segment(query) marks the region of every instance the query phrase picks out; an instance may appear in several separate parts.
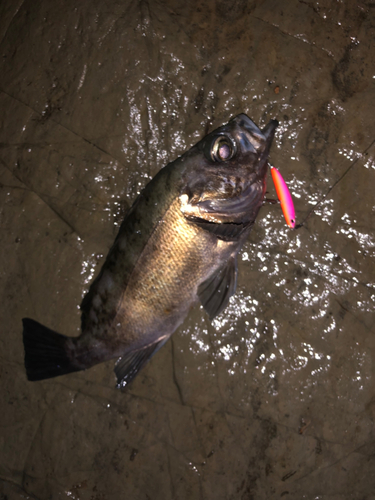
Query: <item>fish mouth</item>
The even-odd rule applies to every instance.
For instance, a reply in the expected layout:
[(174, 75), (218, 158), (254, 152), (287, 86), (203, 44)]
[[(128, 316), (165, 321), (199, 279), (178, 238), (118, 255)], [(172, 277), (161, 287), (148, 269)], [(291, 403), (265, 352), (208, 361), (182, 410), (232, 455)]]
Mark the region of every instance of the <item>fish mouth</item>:
[(237, 128), (236, 138), (243, 152), (251, 152), (260, 154), (264, 153), (268, 154), (275, 131), (279, 123), (277, 120), (271, 120), (262, 130), (245, 114), (240, 114), (231, 121), (237, 125), (236, 130)]

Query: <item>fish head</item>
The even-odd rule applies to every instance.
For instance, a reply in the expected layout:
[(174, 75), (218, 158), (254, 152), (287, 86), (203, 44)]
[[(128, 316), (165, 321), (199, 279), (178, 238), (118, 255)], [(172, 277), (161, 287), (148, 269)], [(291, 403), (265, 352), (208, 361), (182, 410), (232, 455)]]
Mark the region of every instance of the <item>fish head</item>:
[(192, 219), (201, 219), (205, 221), (220, 224), (225, 223), (248, 224), (254, 221), (263, 202), (266, 188), (266, 179), (268, 167), (267, 161), (275, 130), (278, 125), (277, 120), (271, 120), (266, 127), (261, 130), (246, 114), (240, 114), (232, 119), (229, 123), (213, 131), (204, 138), (186, 154), (186, 170), (181, 208), (186, 217)]

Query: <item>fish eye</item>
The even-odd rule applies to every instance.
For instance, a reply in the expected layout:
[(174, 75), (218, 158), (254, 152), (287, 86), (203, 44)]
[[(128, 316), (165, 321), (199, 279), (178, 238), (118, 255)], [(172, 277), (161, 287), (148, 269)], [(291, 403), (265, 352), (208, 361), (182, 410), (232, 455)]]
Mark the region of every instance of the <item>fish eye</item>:
[(213, 161), (220, 162), (230, 160), (234, 155), (236, 151), (235, 144), (228, 137), (224, 136), (218, 136), (215, 140), (212, 146), (211, 151), (211, 157)]

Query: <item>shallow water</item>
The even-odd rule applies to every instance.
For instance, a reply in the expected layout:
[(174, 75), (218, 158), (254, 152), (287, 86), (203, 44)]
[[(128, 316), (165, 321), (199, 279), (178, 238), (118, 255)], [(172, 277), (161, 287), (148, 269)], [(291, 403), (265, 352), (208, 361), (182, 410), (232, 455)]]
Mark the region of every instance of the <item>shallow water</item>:
[[(1, 264), (3, 316), (1, 379), (0, 498), (75, 499), (271, 499), (375, 499), (374, 432), (375, 406), (374, 370), (375, 234), (375, 141), (373, 125), (375, 98), (374, 8), (371, 2), (276, 2), (272, 1), (146, 2), (14, 2), (5, 1), (0, 4), (0, 101), (0, 155)], [(175, 159), (206, 133), (243, 111), (262, 127), (272, 118), (280, 120), (270, 160), (282, 173), (294, 197), (299, 230), (289, 230), (278, 206), (265, 205), (240, 256), (238, 289), (228, 308), (211, 324), (201, 307), (194, 310), (173, 337), (125, 391), (116, 390), (112, 363), (102, 364), (85, 372), (36, 383), (26, 382), (20, 319), (27, 315), (69, 336), (79, 334), (79, 305), (115, 236), (123, 215), (145, 183), (166, 163)], [(268, 197), (276, 197), (270, 178)]]

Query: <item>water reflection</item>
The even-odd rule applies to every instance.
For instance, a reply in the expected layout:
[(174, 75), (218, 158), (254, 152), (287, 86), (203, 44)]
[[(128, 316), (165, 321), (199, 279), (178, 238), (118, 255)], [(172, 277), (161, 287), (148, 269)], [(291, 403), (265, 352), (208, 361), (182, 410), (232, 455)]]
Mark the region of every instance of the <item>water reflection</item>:
[(81, 274), (83, 280), (82, 282), (84, 286), (82, 294), (82, 298), (88, 290), (88, 287), (92, 282), (94, 275), (97, 271), (98, 262), (103, 258), (104, 254), (93, 253), (84, 260), (82, 261)]
[(370, 156), (364, 165), (364, 167), (368, 169), (370, 168), (375, 169), (375, 161), (373, 157), (371, 156)]
[(355, 146), (356, 146), (354, 142), (352, 140), (350, 144), (351, 147), (342, 147), (338, 149), (339, 154), (344, 156), (347, 160), (353, 161), (357, 159), (362, 157), (362, 151), (360, 151), (356, 150)]

